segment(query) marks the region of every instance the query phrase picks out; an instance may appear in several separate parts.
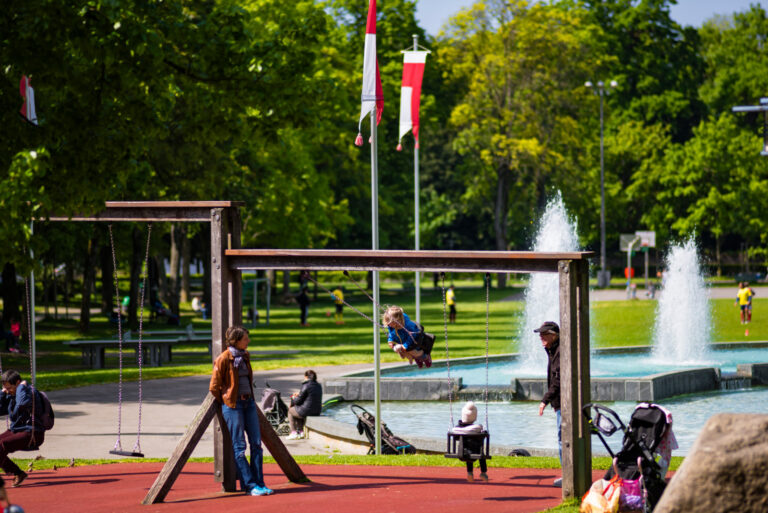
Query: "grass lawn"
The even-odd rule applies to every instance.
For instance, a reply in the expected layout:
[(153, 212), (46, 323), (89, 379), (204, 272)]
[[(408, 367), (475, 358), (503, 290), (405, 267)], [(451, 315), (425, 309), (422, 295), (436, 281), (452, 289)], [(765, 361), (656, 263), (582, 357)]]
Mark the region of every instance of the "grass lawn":
[[(333, 316), (334, 305), (326, 293), (319, 289), (317, 300), (310, 305), (309, 327), (299, 327), (299, 309), (295, 304), (283, 305), (273, 303), (268, 327), (264, 322), (252, 330), (252, 349), (261, 351), (298, 350), (297, 354), (280, 354), (256, 357), (255, 367), (265, 370), (280, 368), (363, 363), (373, 362), (372, 323), (349, 308), (345, 308), (344, 325), (336, 325)], [(87, 335), (78, 334), (76, 320), (45, 320), (37, 324), (37, 353), (38, 384), (42, 389), (51, 390), (96, 383), (115, 382), (118, 378), (117, 351), (107, 351), (107, 369), (95, 370), (83, 367), (80, 350), (62, 344), (66, 340), (116, 338), (116, 329), (102, 316), (96, 316)], [(591, 308), (592, 344), (598, 347), (613, 347), (651, 344), (656, 302), (644, 300), (592, 302)], [(484, 355), (485, 346), (485, 290), (478, 280), (473, 281), (457, 276), (458, 323), (448, 326), (450, 358)], [(523, 315), (522, 284), (514, 281), (515, 286), (502, 290), (490, 289), (489, 350), (491, 354), (515, 352)], [(768, 340), (768, 323), (755, 322), (750, 327), (750, 336), (746, 338), (732, 299), (712, 299), (713, 339), (719, 342), (751, 340)], [(180, 344), (174, 348), (173, 362), (162, 367), (143, 367), (143, 379), (151, 379), (210, 373), (211, 363), (205, 344)], [(441, 290), (432, 288), (425, 280), (421, 296), (422, 322), (437, 338), (432, 357), (439, 359), (445, 358), (445, 346)], [(413, 291), (397, 283), (387, 282), (382, 287), (381, 304), (399, 304), (409, 313), (414, 309)], [(345, 284), (347, 302), (369, 316), (373, 315), (371, 302), (363, 293)], [(17, 368), (25, 374), (30, 370), (27, 356), (2, 352), (2, 368)], [(133, 350), (124, 355), (124, 380), (138, 380), (138, 370)], [(210, 331), (210, 322), (194, 316), (187, 304), (181, 324), (193, 323), (197, 331)], [(401, 361), (387, 346), (382, 332), (382, 362)], [(768, 298), (756, 298), (754, 309), (757, 320), (768, 303)], [(144, 323), (147, 330), (174, 329), (163, 323)]]

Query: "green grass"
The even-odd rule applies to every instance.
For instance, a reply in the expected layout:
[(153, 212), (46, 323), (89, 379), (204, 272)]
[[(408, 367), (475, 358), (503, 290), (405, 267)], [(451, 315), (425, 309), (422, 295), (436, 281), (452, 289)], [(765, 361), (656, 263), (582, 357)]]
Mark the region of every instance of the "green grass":
[[(337, 326), (332, 315), (334, 306), (327, 293), (319, 289), (317, 299), (310, 307), (310, 327), (299, 327), (299, 308), (294, 304), (287, 305), (273, 304), (269, 326), (263, 323), (252, 330), (251, 349), (258, 351), (298, 350), (297, 354), (257, 355), (253, 363), (257, 370), (373, 362), (372, 323), (349, 308), (345, 308), (345, 325)], [(52, 390), (91, 384), (114, 382), (118, 379), (117, 351), (107, 351), (107, 369), (93, 370), (82, 366), (80, 350), (63, 345), (64, 340), (114, 338), (117, 330), (102, 316), (94, 316), (88, 335), (79, 335), (77, 322), (73, 320), (45, 320), (37, 324), (38, 384), (42, 389)], [(591, 308), (592, 343), (600, 348), (651, 344), (656, 301), (593, 301)], [(470, 275), (456, 275), (458, 322), (448, 326), (450, 358), (483, 356), (485, 348), (485, 290), (478, 279), (472, 281)], [(522, 282), (514, 282), (514, 286), (501, 291), (492, 289), (490, 293), (489, 352), (495, 354), (515, 352), (518, 348), (517, 339), (523, 319)], [(713, 340), (719, 342), (768, 339), (768, 323), (759, 323), (759, 317), (768, 305), (768, 298), (755, 298), (756, 321), (750, 327), (750, 335), (746, 338), (733, 301), (726, 299), (712, 300)], [(181, 344), (174, 348), (174, 361), (162, 367), (143, 367), (143, 379), (151, 379), (206, 374), (210, 372), (211, 362), (205, 344)], [(432, 354), (435, 359), (445, 358), (445, 348), (441, 290), (432, 288), (429, 280), (424, 280), (422, 294), (422, 324), (438, 337)], [(408, 313), (414, 310), (413, 292), (398, 282), (384, 281), (381, 294), (381, 304), (400, 304)], [(345, 286), (347, 301), (368, 316), (372, 316), (372, 305), (367, 297), (347, 282)], [(26, 375), (30, 366), (26, 355), (2, 354), (3, 368), (16, 368)], [(126, 381), (138, 380), (138, 370), (133, 351), (125, 353), (123, 376)], [(182, 325), (192, 322), (198, 331), (210, 331), (210, 322), (193, 316), (186, 304), (187, 309), (182, 312)], [(381, 358), (383, 362), (401, 361), (387, 346), (382, 332)], [(146, 323), (146, 330), (174, 328), (163, 323)], [(330, 289), (335, 283), (322, 283)]]

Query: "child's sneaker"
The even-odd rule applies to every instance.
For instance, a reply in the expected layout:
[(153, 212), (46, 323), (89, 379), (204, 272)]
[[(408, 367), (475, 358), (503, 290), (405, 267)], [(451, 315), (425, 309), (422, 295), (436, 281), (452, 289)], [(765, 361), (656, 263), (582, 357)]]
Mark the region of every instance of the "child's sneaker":
[(479, 476), (482, 481), (486, 482), (489, 480), (488, 477), (487, 473), (483, 472)]
[(431, 356), (430, 355), (426, 355), (424, 359), (424, 365), (428, 368), (430, 368), (432, 364)]
[(419, 369), (423, 368), (424, 364), (423, 363), (420, 359), (417, 359), (415, 360)]
[(467, 475), (467, 480), (468, 482), (472, 482), (474, 481), (474, 477), (472, 472), (468, 472)]

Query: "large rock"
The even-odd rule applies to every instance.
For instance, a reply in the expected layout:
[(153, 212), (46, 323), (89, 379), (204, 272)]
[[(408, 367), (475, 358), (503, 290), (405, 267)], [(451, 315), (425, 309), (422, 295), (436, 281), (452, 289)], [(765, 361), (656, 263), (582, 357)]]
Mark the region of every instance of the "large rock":
[(744, 414), (717, 414), (708, 421), (685, 460), (668, 485), (654, 513), (727, 512), (750, 513), (768, 513), (768, 415)]

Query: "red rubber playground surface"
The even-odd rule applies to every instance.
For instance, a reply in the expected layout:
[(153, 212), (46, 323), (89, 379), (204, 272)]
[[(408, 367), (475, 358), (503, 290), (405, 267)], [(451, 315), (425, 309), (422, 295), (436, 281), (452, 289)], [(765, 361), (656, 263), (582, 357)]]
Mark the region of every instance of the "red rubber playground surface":
[(251, 512), (258, 508), (271, 513), (291, 512), (372, 513), (417, 511), (428, 513), (472, 512), (481, 509), (483, 513), (506, 512), (524, 513), (541, 511), (558, 505), (561, 501), (561, 490), (552, 486), (553, 479), (559, 475), (559, 471), (548, 469), (489, 469), (490, 482), (467, 482), (465, 470), (459, 467), (402, 467), (307, 465), (302, 467), (312, 483), (298, 485), (288, 482), (276, 464), (265, 464), (265, 482), (276, 493), (270, 496), (252, 497), (239, 493), (222, 493), (212, 477), (213, 463), (188, 463), (163, 503), (143, 507), (140, 503), (162, 467), (162, 463), (127, 463), (33, 471), (21, 487), (8, 489), (11, 502), (22, 506), (26, 513), (104, 512), (181, 512), (185, 513), (223, 511), (228, 513)]

